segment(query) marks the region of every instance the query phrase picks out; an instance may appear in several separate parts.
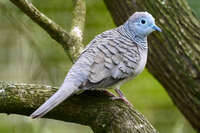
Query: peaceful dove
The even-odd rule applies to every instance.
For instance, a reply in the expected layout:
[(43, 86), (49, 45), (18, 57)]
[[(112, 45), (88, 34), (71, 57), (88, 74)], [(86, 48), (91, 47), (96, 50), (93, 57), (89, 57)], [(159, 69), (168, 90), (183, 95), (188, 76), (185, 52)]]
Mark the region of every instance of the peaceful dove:
[(98, 89), (101, 90), (109, 88), (114, 88), (118, 94), (120, 98), (121, 98), (127, 101), (124, 96), (120, 90), (120, 85), (126, 81), (135, 77), (142, 72), (146, 64), (147, 58), (148, 49), (147, 40), (147, 36), (152, 32), (156, 30), (161, 32), (161, 29), (155, 24), (155, 20), (152, 15), (147, 12), (136, 12), (122, 25), (114, 29), (109, 30), (102, 33), (96, 36), (88, 45), (81, 54), (75, 63), (69, 71), (63, 83), (57, 92), (52, 96), (30, 116), (33, 118), (36, 118), (44, 116), (47, 113), (70, 96), (75, 93), (82, 90), (94, 90)]

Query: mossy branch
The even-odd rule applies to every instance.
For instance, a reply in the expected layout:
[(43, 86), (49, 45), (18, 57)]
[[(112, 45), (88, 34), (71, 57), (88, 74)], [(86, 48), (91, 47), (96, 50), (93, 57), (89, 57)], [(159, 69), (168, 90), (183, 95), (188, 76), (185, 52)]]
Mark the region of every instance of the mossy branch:
[[(68, 122), (73, 122), (83, 124), (91, 127), (95, 133), (156, 133), (156, 131), (151, 125), (144, 117), (143, 115), (134, 109), (129, 108), (125, 103), (120, 100), (112, 100), (110, 96), (106, 95), (103, 91), (86, 91), (78, 95), (72, 96), (53, 110), (44, 117), (48, 118), (60, 120)], [(45, 85), (27, 84), (16, 84), (4, 82), (0, 82), (0, 103), (1, 107), (0, 109), (0, 113), (28, 115), (28, 116), (37, 108), (47, 99), (56, 92), (57, 88)]]

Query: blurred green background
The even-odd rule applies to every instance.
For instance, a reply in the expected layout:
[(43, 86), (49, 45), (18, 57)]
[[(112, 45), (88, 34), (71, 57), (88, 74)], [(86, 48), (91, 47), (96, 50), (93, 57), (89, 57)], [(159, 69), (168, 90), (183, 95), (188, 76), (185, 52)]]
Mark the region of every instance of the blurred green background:
[[(62, 47), (49, 37), (38, 25), (34, 23), (25, 15), (11, 3), (7, 0), (0, 0), (0, 71), (0, 80), (7, 81), (43, 84), (58, 86), (61, 84), (67, 72), (72, 65), (65, 53)], [(164, 89), (146, 69), (140, 76), (122, 86), (124, 92), (127, 97), (140, 112), (142, 112), (160, 133), (195, 133), (187, 121), (183, 116), (176, 108), (168, 96)], [(89, 127), (76, 124), (59, 121), (43, 119), (37, 120), (32, 120), (26, 117), (15, 115), (0, 114), (0, 133), (92, 133), (92, 131)], [(84, 34), (84, 44), (87, 44), (96, 35), (108, 29), (115, 27), (110, 15), (105, 6), (102, 0), (87, 0), (87, 11), (86, 26)], [(32, 0), (33, 4), (45, 14), (66, 29), (69, 30), (70, 27), (72, 14), (71, 13), (73, 9), (71, 0), (39, 0), (41, 1)], [(198, 18), (200, 18), (200, 0), (187, 0)]]

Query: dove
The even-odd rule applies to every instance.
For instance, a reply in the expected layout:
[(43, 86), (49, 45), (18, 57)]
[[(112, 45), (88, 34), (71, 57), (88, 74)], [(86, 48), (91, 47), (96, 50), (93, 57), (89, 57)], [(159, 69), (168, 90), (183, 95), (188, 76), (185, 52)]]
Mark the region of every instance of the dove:
[(87, 46), (80, 55), (77, 60), (71, 68), (65, 78), (63, 83), (56, 93), (52, 96), (42, 105), (34, 112), (29, 117), (35, 118), (39, 118), (43, 116), (62, 102), (70, 96), (80, 91), (87, 90), (105, 90), (110, 88), (114, 89), (121, 99), (128, 103), (128, 101), (123, 94), (120, 89), (120, 85), (128, 80), (132, 79), (142, 72), (145, 66), (147, 61), (148, 45), (147, 40), (147, 36), (154, 31), (161, 31), (161, 29), (155, 24), (155, 20), (151, 14), (147, 12), (135, 12), (124, 24), (118, 27), (104, 32), (96, 36)]

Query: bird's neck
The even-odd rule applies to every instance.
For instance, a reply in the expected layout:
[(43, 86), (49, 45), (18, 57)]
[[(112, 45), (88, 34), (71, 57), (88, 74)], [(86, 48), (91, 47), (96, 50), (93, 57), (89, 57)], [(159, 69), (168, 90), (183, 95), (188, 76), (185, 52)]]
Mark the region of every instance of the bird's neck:
[(142, 49), (147, 49), (148, 47), (147, 40), (147, 36), (143, 36), (143, 37), (137, 35), (134, 31), (130, 32), (128, 25), (129, 24), (125, 24), (121, 26), (120, 25), (119, 29), (123, 34), (125, 36), (135, 43), (139, 45)]

